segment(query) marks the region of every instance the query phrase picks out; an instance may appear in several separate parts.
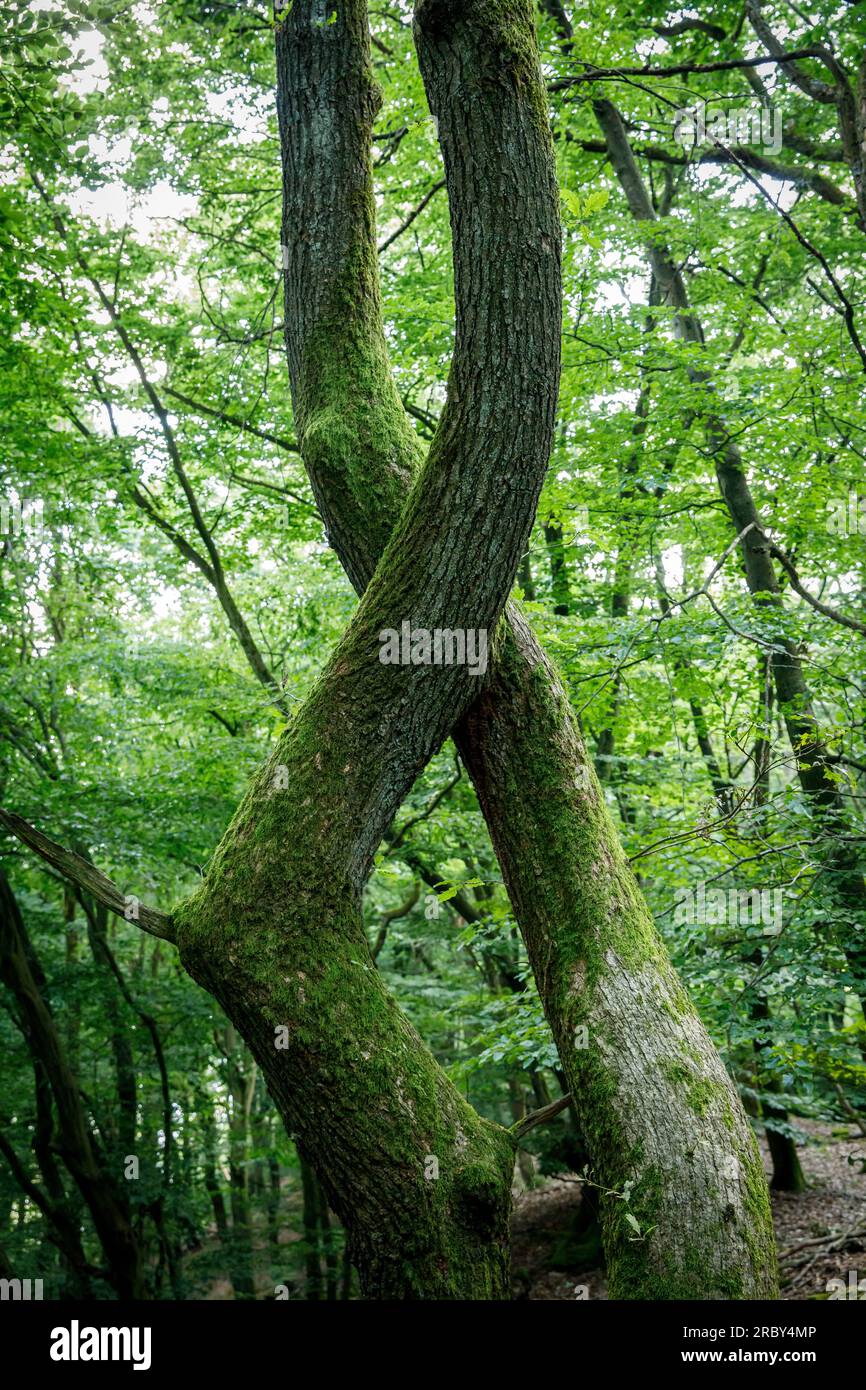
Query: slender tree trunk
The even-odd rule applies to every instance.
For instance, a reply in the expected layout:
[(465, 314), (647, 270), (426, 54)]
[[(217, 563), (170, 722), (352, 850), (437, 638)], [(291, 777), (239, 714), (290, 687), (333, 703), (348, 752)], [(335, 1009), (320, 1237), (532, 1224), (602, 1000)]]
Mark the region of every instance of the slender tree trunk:
[(117, 1096), (116, 1153), (112, 1156), (121, 1163), (127, 1156), (136, 1154), (136, 1143), (138, 1104), (135, 1057), (124, 1019), (117, 1009), (114, 993), (111, 971), (107, 964), (107, 932), (108, 910), (100, 904), (88, 905), (88, 939), (92, 955), (106, 987), (106, 1011), (110, 1021), (109, 1042), (114, 1060)]
[(549, 518), (543, 528), (550, 569), (551, 594), (553, 601), (553, 610), (556, 615), (567, 616), (571, 610), (571, 593), (569, 579), (567, 557), (561, 524)]
[(335, 1239), (336, 1235), (326, 1195), (317, 1178), (316, 1183), (319, 1200), (319, 1223), (326, 1281), (325, 1286), (325, 1295), (328, 1301), (336, 1301), (338, 1296), (338, 1263)]
[(319, 1230), (319, 1194), (316, 1176), (309, 1164), (299, 1155), (302, 1190), (302, 1213), (305, 1253), (305, 1297), (307, 1301), (321, 1301), (323, 1287)]
[(529, 551), (526, 551), (521, 559), (518, 571), (518, 580), (526, 600), (531, 603), (536, 601), (536, 592)]
[[(799, 1193), (806, 1190), (806, 1183), (794, 1140), (789, 1133), (775, 1125), (787, 1126), (789, 1119), (788, 1113), (782, 1104), (765, 1098), (761, 1103), (761, 1110), (773, 1167), (771, 1185), (774, 1190)], [(765, 1095), (775, 1089), (775, 1082), (764, 1074), (761, 1065), (762, 1055), (766, 1052), (768, 1044), (764, 1038), (756, 1038), (754, 1045), (757, 1068), (757, 1086)], [(759, 1025), (770, 1020), (771, 1014), (765, 994), (761, 991), (753, 998), (750, 1010), (751, 1016)], [(755, 963), (760, 967), (762, 956), (760, 951), (755, 954)]]
[[(509, 1099), (511, 1119), (514, 1124), (524, 1118), (527, 1112), (526, 1108), (524, 1090), (520, 1073), (511, 1072), (508, 1078)], [(530, 1191), (535, 1185), (535, 1168), (531, 1154), (521, 1146), (517, 1155), (518, 1169), (525, 1188)]]
[[(160, 1078), (161, 1104), (160, 1120), (163, 1138), (162, 1169), (158, 1193), (146, 1209), (154, 1224), (175, 1297), (182, 1297), (182, 1281), (177, 1242), (166, 1218), (166, 1204), (171, 1188), (174, 1153), (173, 1114), (167, 1063), (156, 1019), (138, 1004), (110, 947), (107, 928), (108, 916), (106, 907), (84, 896), (82, 901), (88, 924), (88, 936), (94, 959), (112, 980), (120, 996), (150, 1038)], [(122, 1159), (136, 1152), (137, 1091), (134, 1072), (134, 1058), (131, 1045), (124, 1042), (125, 1031), (119, 1023), (114, 1027), (112, 1045), (116, 1062), (121, 1123), (119, 1134)], [(158, 1144), (154, 1125), (148, 1142), (154, 1163)], [(89, 848), (80, 847), (83, 859), (92, 864)], [(126, 1070), (133, 1067), (133, 1075), (127, 1080)]]
[[(781, 592), (766, 536), (746, 476), (739, 448), (721, 420), (711, 372), (702, 363), (689, 369), (690, 380), (705, 393), (704, 419), (720, 493), (737, 534), (743, 536), (741, 549), (747, 584), (756, 604), (777, 620), (770, 656), (776, 695), (795, 759), (800, 784), (818, 812), (827, 842), (826, 863), (829, 885), (842, 921), (840, 940), (866, 1013), (866, 936), (860, 924), (864, 899), (863, 869), (854, 846), (847, 817), (795, 644), (786, 634)], [(606, 141), (610, 159), (634, 219), (642, 225), (658, 221), (635, 159), (619, 112), (609, 100), (595, 100), (593, 107)], [(683, 277), (664, 242), (655, 234), (645, 244), (662, 301), (673, 309), (677, 337), (700, 348), (705, 346), (702, 324), (691, 306)]]
[(281, 1197), (281, 1174), (280, 1165), (277, 1159), (271, 1155), (268, 1161), (268, 1178), (267, 1201), (268, 1226), (272, 1257), (277, 1261), (280, 1252), (279, 1241)]
[(114, 1176), (102, 1170), (94, 1154), (88, 1121), (52, 1015), (34, 973), (35, 961), (16, 900), (4, 875), (0, 871), (0, 978), (16, 999), (27, 1038), (37, 1066), (43, 1067), (54, 1097), (58, 1121), (57, 1131), (59, 1152), (88, 1209), (105, 1254), (111, 1281), (120, 1298), (143, 1298), (147, 1297), (141, 1249), (133, 1228), (128, 1207)]
[[(39, 1210), (45, 1222), (46, 1241), (56, 1248), (59, 1258), (62, 1281), (60, 1295), (74, 1300), (91, 1299), (90, 1272), (81, 1242), (81, 1225), (72, 1204), (67, 1202), (62, 1184), (46, 1181), (46, 1191), (31, 1180), (28, 1170), (4, 1132), (0, 1129), (0, 1152), (6, 1161), (22, 1194), (18, 1210), (20, 1221), (25, 1197)], [(13, 1201), (10, 1197), (4, 1204), (6, 1208), (2, 1225), (9, 1225), (13, 1208)]]
[[(226, 1204), (218, 1176), (216, 1156), (216, 1129), (212, 1113), (206, 1109), (203, 1121), (205, 1152), (203, 1166), (204, 1181), (211, 1203), (216, 1229), (224, 1248), (229, 1249), (229, 1231)], [(205, 1099), (203, 1105), (208, 1106)]]
[(223, 1031), (222, 1040), (226, 1060), (229, 1132), (229, 1193), (232, 1221), (230, 1239), (232, 1258), (232, 1280), (237, 1297), (244, 1299), (255, 1299), (251, 1217), (249, 1196), (248, 1131), (250, 1088), (256, 1081), (245, 1076), (241, 1063), (239, 1042), (233, 1026), (229, 1024)]
[[(711, 740), (709, 725), (702, 705), (690, 695), (688, 702), (697, 745), (715, 797), (719, 812), (723, 816), (731, 813), (734, 805), (734, 786), (723, 774)], [(660, 561), (656, 569), (657, 588), (661, 610), (666, 614), (670, 611), (670, 604), (662, 580)], [(680, 656), (675, 654), (673, 658), (673, 669), (682, 676), (688, 676), (688, 663)]]
[(51, 1089), (43, 1067), (33, 1057), (36, 1116), (32, 1147), (51, 1207), (51, 1219), (57, 1227), (61, 1238), (61, 1250), (68, 1272), (71, 1297), (80, 1298), (92, 1297), (81, 1238), (81, 1201), (75, 1188), (68, 1192), (57, 1164), (55, 1149), (55, 1128)]

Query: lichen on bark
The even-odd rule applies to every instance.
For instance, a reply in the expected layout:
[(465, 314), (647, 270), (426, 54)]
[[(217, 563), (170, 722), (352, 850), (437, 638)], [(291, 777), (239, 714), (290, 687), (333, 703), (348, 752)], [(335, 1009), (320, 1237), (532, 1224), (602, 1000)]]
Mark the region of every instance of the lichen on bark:
[[(464, 146), (473, 149), (473, 136), (512, 140), (523, 197), (534, 212), (534, 226), (515, 237), (511, 212), (457, 146), (444, 152), (455, 223), (509, 254), (474, 262), (466, 242), (457, 283), (457, 338), (442, 423), (391, 537), (376, 521), (381, 499), (412, 472), (414, 442), (389, 378), (384, 343), (369, 331), (379, 320), (369, 172), (369, 133), (377, 102), (370, 76), (365, 8), (352, 0), (323, 26), (317, 5), (298, 0), (277, 28), (289, 365), (300, 441), (319, 497), (339, 497), (332, 530), (347, 568), (367, 584), (358, 610), (312, 692), (288, 724), (238, 809), (195, 896), (176, 911), (177, 946), (188, 972), (216, 996), (257, 1057), (278, 1107), (344, 1223), (365, 1294), (377, 1297), (506, 1297), (512, 1136), (478, 1116), (451, 1083), (386, 991), (364, 938), (359, 904), (378, 844), (411, 784), (478, 691), (478, 680), (466, 665), (392, 667), (379, 661), (379, 632), (402, 624), (495, 631), (526, 543), (549, 454), (558, 383), (560, 282), (558, 206), (549, 138), (531, 109), (541, 83), (537, 60), (529, 82), (489, 88), (465, 111), (450, 69), (487, 71), (490, 26), (455, 20), (451, 46), (430, 54), (425, 75), (440, 89), (442, 123), (462, 126)], [(516, 335), (536, 348), (531, 372), (518, 360), (509, 371), (501, 331), (504, 310)], [(372, 486), (360, 477), (359, 457), (376, 469)], [(499, 416), (500, 432), (493, 448), (489, 421)]]
[[(776, 1263), (766, 1193), (755, 1145), (738, 1097), (675, 974), (620, 846), (558, 677), (513, 605), (497, 639), (492, 677), (453, 732), (481, 802), (565, 1071), (587, 1133), (595, 1180), (615, 1194), (631, 1186), (631, 1203), (644, 1236), (637, 1241), (619, 1196), (606, 1197), (603, 1206), (612, 1295), (619, 1297), (773, 1297)], [(498, 145), (515, 113), (495, 104), (526, 100), (520, 129), (547, 138), (543, 88), (522, 79), (532, 35), (527, 5), (457, 6), (425, 0), (415, 12), (420, 62), (445, 153), (464, 191), (478, 188), (476, 209), (485, 205), (484, 171), (498, 162)], [(355, 400), (351, 372), (340, 368), (334, 390), (349, 394), (340, 425), (352, 432), (330, 455), (320, 453), (317, 439), (305, 457), (330, 535), (354, 585), (363, 592), (397, 518), (418, 459), (389, 378), (382, 387), (380, 429), (374, 449), (363, 425), (369, 399)], [(361, 331), (373, 335), (361, 348), (354, 329), (335, 324), (327, 345), (341, 358), (373, 354), (378, 367), (386, 358), (377, 298), (369, 291), (376, 257), (368, 200), (361, 198), (353, 221), (336, 215), (320, 242), (296, 235), (293, 251), (297, 268), (332, 276), (334, 264), (360, 273), (358, 301), (366, 307)], [(515, 213), (496, 244), (488, 243), (483, 275), (507, 277), (518, 310), (538, 268), (524, 259), (523, 229), (538, 227), (533, 207), (523, 207), (518, 176), (509, 191)], [(458, 11), (463, 33), (500, 27), (481, 64), (461, 86), (473, 96), (453, 111), (436, 64), (453, 47)], [(317, 341), (317, 314), (295, 294), (285, 320), (295, 402), (311, 389), (291, 365), (317, 361), (303, 354), (304, 341)], [(498, 372), (509, 388), (500, 401), (484, 405), (488, 421), (509, 419), (508, 393), (531, 389), (520, 367), (537, 361), (537, 341), (525, 334), (516, 373), (511, 333), (499, 345), (508, 369)], [(466, 215), (452, 220), (457, 294), (472, 274), (479, 230)], [(354, 147), (354, 168), (370, 179), (368, 130), (333, 108), (334, 146)], [(295, 140), (305, 113), (300, 102), (284, 125), (283, 142)], [(496, 97), (467, 142), (465, 123), (493, 91)], [(716, 1169), (724, 1161), (731, 1172), (729, 1201)], [(574, 1042), (579, 1025), (587, 1026), (588, 1048)], [(292, 103), (284, 69), (279, 70), (284, 103)], [(332, 255), (329, 269), (321, 263), (323, 247)], [(519, 44), (503, 27), (519, 26)], [(493, 357), (489, 377), (495, 380), (500, 363)]]

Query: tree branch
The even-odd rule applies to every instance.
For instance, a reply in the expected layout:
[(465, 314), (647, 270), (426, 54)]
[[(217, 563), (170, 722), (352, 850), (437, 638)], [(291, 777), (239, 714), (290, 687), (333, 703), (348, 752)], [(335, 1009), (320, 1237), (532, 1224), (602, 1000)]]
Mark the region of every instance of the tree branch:
[[(670, 166), (739, 165), (799, 187), (807, 188), (832, 205), (854, 204), (854, 198), (836, 183), (819, 172), (800, 167), (795, 164), (786, 164), (740, 145), (729, 147), (714, 147), (701, 152), (695, 159), (687, 153), (674, 153), (659, 145), (648, 144), (642, 145), (632, 144), (632, 150), (635, 157)], [(576, 144), (588, 153), (607, 154), (606, 142), (599, 139), (579, 139), (565, 131), (565, 141)]]
[(836, 92), (834, 87), (810, 75), (797, 66), (793, 59), (803, 56), (812, 56), (818, 58), (828, 66), (826, 50), (819, 47), (811, 53), (795, 53), (785, 56), (784, 46), (776, 36), (762, 15), (759, 0), (748, 0), (747, 9), (750, 22), (756, 34), (770, 54), (780, 62), (786, 75), (806, 96), (825, 104), (833, 104), (836, 99)]
[(652, 25), (653, 32), (662, 37), (675, 37), (687, 32), (694, 31), (703, 33), (721, 42), (726, 38), (726, 32), (724, 28), (698, 18), (684, 18), (672, 24), (666, 25)]
[(633, 77), (657, 77), (662, 78), (747, 69), (767, 64), (790, 64), (794, 59), (815, 58), (826, 62), (826, 51), (818, 45), (790, 52), (753, 58), (722, 60), (709, 63), (691, 63), (663, 66), (593, 68), (591, 64), (586, 64), (590, 71), (549, 83), (547, 88), (548, 92), (558, 92), (586, 82)]
[(77, 885), (110, 910), (126, 920), (133, 920), (136, 926), (153, 936), (174, 943), (176, 938), (171, 915), (137, 902), (134, 907), (137, 914), (134, 918), (127, 918), (129, 899), (112, 880), (80, 856), (50, 839), (19, 816), (0, 808), (0, 824), (71, 882)]
[(416, 881), (408, 897), (400, 904), (382, 913), (375, 943), (371, 948), (371, 954), (374, 961), (376, 961), (385, 943), (390, 925), (408, 914), (418, 901), (420, 894), (420, 884)]
[(835, 608), (824, 603), (810, 594), (803, 585), (794, 566), (786, 554), (777, 546), (770, 544), (769, 549), (771, 555), (779, 561), (789, 578), (794, 591), (818, 612), (838, 623), (856, 632), (866, 635), (866, 624), (846, 615)]
[(550, 1104), (535, 1110), (525, 1116), (508, 1129), (508, 1133), (517, 1141), (532, 1129), (541, 1124), (549, 1122), (562, 1112), (571, 1102), (571, 1094), (569, 1093)]
[(387, 237), (377, 248), (378, 254), (382, 253), (409, 228), (431, 200), (437, 192), (445, 188), (447, 182), (442, 178), (432, 185), (429, 190), (396, 230)]
[(299, 453), (297, 442), (291, 437), (278, 435), (266, 430), (260, 429), (240, 416), (197, 401), (172, 388), (164, 386), (165, 394), (182, 403), (195, 413), (208, 416), (252, 434), (259, 438), (272, 443), (287, 452)]

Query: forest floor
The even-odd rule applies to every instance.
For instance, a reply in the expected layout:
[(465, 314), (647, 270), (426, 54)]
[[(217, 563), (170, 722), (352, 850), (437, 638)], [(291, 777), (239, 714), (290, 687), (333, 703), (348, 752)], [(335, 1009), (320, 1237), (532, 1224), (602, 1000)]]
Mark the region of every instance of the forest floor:
[[(807, 1138), (798, 1151), (808, 1186), (804, 1194), (772, 1193), (772, 1203), (782, 1276), (782, 1299), (828, 1298), (830, 1279), (841, 1279), (848, 1287), (850, 1271), (855, 1271), (854, 1280), (866, 1279), (866, 1140), (860, 1133), (801, 1120), (797, 1125)], [(541, 1300), (607, 1299), (605, 1272), (598, 1268), (581, 1270), (558, 1267), (559, 1249), (580, 1205), (580, 1182), (574, 1174), (563, 1174), (516, 1196), (513, 1223), (512, 1266), (515, 1299)], [(771, 1172), (766, 1147), (762, 1145), (766, 1171)]]
[[(782, 1275), (782, 1299), (827, 1299), (829, 1280), (840, 1279), (847, 1288), (852, 1271), (854, 1283), (863, 1278), (866, 1292), (866, 1138), (856, 1132), (798, 1119), (797, 1127), (804, 1137), (798, 1153), (808, 1186), (804, 1194), (772, 1193), (772, 1204)], [(581, 1203), (581, 1183), (575, 1173), (540, 1179), (538, 1187), (516, 1193), (512, 1229), (513, 1298), (535, 1300), (608, 1299), (606, 1278), (603, 1269), (582, 1267), (566, 1252), (574, 1247), (570, 1233)], [(197, 1252), (186, 1258), (186, 1272), (198, 1289), (194, 1296), (212, 1300), (231, 1300), (235, 1294), (224, 1270), (225, 1254), (212, 1230)], [(300, 1194), (293, 1191), (287, 1203), (278, 1241), (288, 1258), (292, 1245), (301, 1248), (303, 1228)], [(267, 1233), (258, 1227), (254, 1233), (257, 1297), (274, 1298), (275, 1282), (268, 1270)], [(306, 1298), (302, 1256), (295, 1252), (278, 1278), (285, 1279), (292, 1298)], [(761, 1145), (768, 1177), (772, 1171), (766, 1149)]]

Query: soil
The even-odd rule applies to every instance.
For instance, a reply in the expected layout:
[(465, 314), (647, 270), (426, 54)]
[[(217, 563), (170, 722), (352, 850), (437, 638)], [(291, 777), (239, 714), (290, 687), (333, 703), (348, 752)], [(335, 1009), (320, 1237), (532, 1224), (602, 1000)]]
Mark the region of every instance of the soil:
[[(808, 1187), (804, 1193), (771, 1193), (782, 1281), (781, 1298), (794, 1300), (827, 1299), (834, 1291), (839, 1298), (843, 1285), (848, 1297), (856, 1296), (853, 1287), (862, 1279), (858, 1296), (866, 1301), (866, 1139), (855, 1130), (799, 1121), (804, 1138), (798, 1152)], [(607, 1280), (602, 1269), (555, 1268), (556, 1248), (575, 1217), (581, 1201), (579, 1179), (573, 1174), (561, 1174), (515, 1196), (512, 1255), (514, 1295), (517, 1299), (542, 1300), (607, 1299)], [(772, 1171), (766, 1148), (761, 1145), (768, 1178)]]

